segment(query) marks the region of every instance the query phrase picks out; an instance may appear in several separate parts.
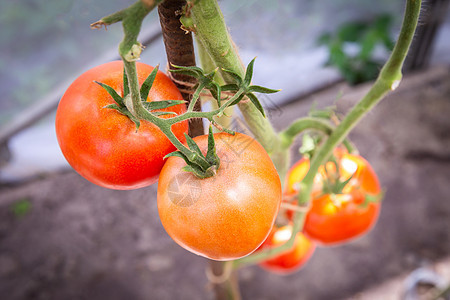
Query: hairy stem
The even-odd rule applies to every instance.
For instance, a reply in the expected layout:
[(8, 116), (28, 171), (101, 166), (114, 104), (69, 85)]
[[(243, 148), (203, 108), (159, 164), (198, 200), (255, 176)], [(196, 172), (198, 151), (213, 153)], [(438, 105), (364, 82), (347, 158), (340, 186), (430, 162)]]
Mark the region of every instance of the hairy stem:
[[(215, 65), (233, 71), (241, 76), (244, 76), (245, 71), (236, 49), (228, 32), (223, 16), (217, 3), (215, 0), (203, 0), (195, 3), (192, 9), (192, 18), (198, 43), (201, 44)], [(270, 155), (281, 177), (284, 177), (289, 161), (289, 152), (279, 147), (280, 141), (278, 136), (269, 120), (263, 117), (253, 104), (249, 102), (240, 102), (238, 105), (250, 130)], [(233, 83), (231, 76), (226, 72), (220, 70), (222, 76), (226, 83)]]
[[(299, 205), (307, 206), (310, 201), (314, 178), (320, 165), (324, 164), (331, 154), (334, 148), (343, 141), (348, 134), (365, 115), (378, 103), (379, 103), (388, 92), (394, 90), (400, 82), (402, 76), (401, 71), (404, 61), (414, 35), (420, 12), (421, 4), (421, 0), (408, 0), (400, 34), (391, 56), (382, 69), (377, 79), (372, 87), (362, 100), (355, 105), (320, 148), (311, 160), (310, 169), (301, 183), (298, 201)], [(278, 247), (258, 252), (254, 254), (235, 261), (234, 263), (235, 267), (256, 263), (275, 256), (288, 250), (294, 246), (295, 234), (293, 234), (289, 240), (284, 244)], [(305, 218), (305, 213), (299, 212), (294, 216), (293, 233), (302, 230)]]

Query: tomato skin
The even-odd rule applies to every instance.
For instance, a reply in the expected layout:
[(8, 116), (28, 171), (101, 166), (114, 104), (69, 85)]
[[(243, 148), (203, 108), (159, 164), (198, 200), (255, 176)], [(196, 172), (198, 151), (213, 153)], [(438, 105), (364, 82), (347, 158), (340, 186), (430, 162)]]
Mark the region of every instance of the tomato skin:
[[(302, 233), (298, 232), (295, 239), (293, 247), (280, 255), (262, 262), (259, 265), (264, 269), (277, 274), (284, 275), (290, 274), (295, 272), (302, 268), (311, 257), (315, 251), (316, 245)], [(288, 241), (292, 234), (292, 225), (287, 225), (282, 227), (274, 229), (260, 248), (261, 249), (280, 246)]]
[[(269, 156), (258, 142), (245, 134), (238, 133), (234, 136), (226, 133), (215, 133), (215, 138), (217, 154), (222, 162), (215, 176), (201, 180), (194, 175), (181, 170), (187, 164), (179, 157), (170, 157), (164, 166), (159, 179), (157, 200), (160, 219), (167, 233), (182, 247), (196, 254), (215, 260), (231, 260), (240, 258), (251, 253), (261, 245), (270, 232), (278, 212), (281, 201), (281, 183), (277, 172)], [(207, 135), (194, 138), (204, 154), (207, 148)]]
[[(379, 196), (381, 192), (379, 181), (377, 176), (368, 162), (362, 156), (347, 153), (339, 149), (335, 154), (340, 166), (340, 176), (345, 180), (354, 174), (349, 183), (343, 188), (342, 193), (336, 194), (323, 194), (321, 191), (321, 182), (327, 176), (322, 165), (317, 174), (315, 180), (315, 187), (313, 188), (311, 206), (309, 211), (306, 216), (304, 227), (305, 234), (319, 244), (328, 246), (350, 241), (368, 232), (376, 224), (380, 210), (381, 202), (372, 202), (366, 203), (366, 196)], [(301, 181), (306, 173), (301, 170), (309, 170), (309, 160), (303, 158), (288, 172), (286, 193), (298, 191), (298, 188), (292, 183)], [(334, 167), (332, 163), (328, 163), (327, 167), (330, 171)]]
[[(77, 78), (66, 91), (61, 100), (57, 109), (55, 125), (58, 141), (63, 154), (69, 163), (78, 173), (91, 182), (106, 188), (122, 190), (136, 189), (155, 183), (164, 163), (163, 157), (176, 149), (156, 126), (146, 121), (141, 121), (141, 125), (137, 133), (135, 124), (128, 118), (115, 110), (103, 107), (115, 103), (111, 96), (100, 86), (94, 82), (94, 80), (111, 86), (119, 95), (123, 95), (123, 63), (119, 61), (114, 61), (92, 68)], [(164, 73), (158, 72), (147, 101), (172, 100), (183, 100), (182, 96), (176, 87)], [(141, 85), (154, 68), (142, 63), (137, 63), (138, 78)], [(181, 122), (172, 127), (175, 134), (183, 141), (188, 128), (187, 122)], [(167, 109), (181, 115), (186, 110), (185, 105), (181, 104)]]

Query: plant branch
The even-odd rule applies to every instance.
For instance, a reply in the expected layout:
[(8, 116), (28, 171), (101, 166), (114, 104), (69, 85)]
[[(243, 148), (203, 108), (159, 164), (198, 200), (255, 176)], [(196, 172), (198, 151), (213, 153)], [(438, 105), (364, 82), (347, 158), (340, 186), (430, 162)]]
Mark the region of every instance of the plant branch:
[[(229, 73), (222, 70), (225, 69), (230, 70), (243, 77), (245, 72), (237, 51), (227, 29), (223, 16), (217, 3), (215, 0), (202, 0), (195, 3), (191, 10), (194, 29), (198, 43), (202, 45), (205, 51), (216, 66), (223, 67), (220, 71), (222, 76), (226, 83), (233, 83), (233, 80)], [(289, 165), (289, 151), (285, 149), (280, 148), (281, 142), (275, 130), (269, 120), (263, 117), (256, 107), (252, 103), (245, 101), (238, 104), (239, 107), (250, 130), (269, 154), (277, 169), (281, 180), (283, 180)]]
[[(408, 0), (401, 30), (397, 43), (389, 59), (381, 71), (373, 86), (360, 102), (357, 103), (318, 150), (311, 160), (310, 168), (304, 179), (300, 184), (300, 191), (298, 199), (298, 204), (302, 206), (308, 206), (310, 201), (314, 178), (320, 166), (326, 162), (335, 147), (343, 141), (354, 126), (378, 103), (379, 103), (388, 92), (394, 90), (399, 84), (402, 76), (401, 71), (405, 58), (412, 41), (417, 24), (420, 12), (421, 4), (421, 0)], [(294, 246), (295, 234), (293, 234), (289, 240), (281, 246), (266, 250), (263, 250), (249, 256), (239, 259), (234, 262), (235, 267), (257, 263), (280, 254), (288, 250)], [(302, 230), (306, 214), (298, 211), (294, 217), (293, 232), (298, 232)]]

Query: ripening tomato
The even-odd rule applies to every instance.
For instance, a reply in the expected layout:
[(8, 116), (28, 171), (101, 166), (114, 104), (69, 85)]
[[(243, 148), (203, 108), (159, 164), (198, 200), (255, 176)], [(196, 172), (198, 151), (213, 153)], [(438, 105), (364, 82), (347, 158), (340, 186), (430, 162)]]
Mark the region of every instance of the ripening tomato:
[[(279, 176), (269, 156), (258, 142), (245, 134), (237, 133), (233, 136), (227, 133), (214, 133), (217, 154), (220, 159), (220, 165), (215, 176), (204, 179), (200, 179), (191, 173), (186, 172), (182, 169), (186, 164), (183, 159), (176, 157), (170, 157), (162, 169), (158, 185), (157, 200), (160, 219), (165, 229), (175, 242), (184, 248), (196, 254), (215, 260), (232, 260), (248, 255), (260, 246), (268, 235), (273, 225), (279, 209), (282, 191)], [(206, 153), (208, 141), (207, 135), (193, 138), (203, 153)]]
[[(358, 155), (346, 153), (342, 150), (337, 150), (334, 154), (338, 168), (335, 163), (329, 162), (320, 168), (316, 176), (313, 189), (311, 206), (305, 220), (304, 231), (307, 236), (319, 243), (325, 245), (331, 245), (351, 240), (369, 231), (377, 221), (380, 209), (380, 202), (382, 194), (378, 178), (371, 166), (365, 159)], [(297, 193), (299, 187), (297, 183), (302, 180), (309, 168), (309, 160), (302, 158), (288, 173), (287, 180), (286, 193)], [(351, 177), (347, 184), (343, 183)]]
[[(293, 248), (275, 257), (262, 262), (259, 265), (263, 268), (269, 271), (280, 274), (290, 274), (300, 269), (308, 261), (315, 251), (316, 245), (302, 233), (298, 232), (295, 239)], [(287, 242), (290, 238), (292, 234), (292, 225), (287, 225), (282, 227), (274, 229), (260, 248), (261, 249), (280, 246)]]
[[(91, 182), (106, 188), (126, 190), (144, 187), (156, 182), (161, 169), (164, 163), (163, 157), (176, 149), (162, 132), (154, 125), (146, 121), (141, 121), (141, 127), (136, 132), (136, 125), (126, 116), (113, 109), (103, 107), (115, 103), (105, 89), (94, 82), (94, 80), (111, 86), (119, 95), (123, 96), (123, 63), (119, 61), (114, 61), (93, 68), (84, 73), (73, 82), (62, 97), (57, 110), (55, 127), (58, 140), (62, 152), (69, 163), (78, 173)], [(169, 78), (163, 72), (158, 72), (146, 101), (174, 100), (183, 100), (181, 94)], [(138, 78), (141, 85), (154, 68), (142, 63), (137, 63)], [(173, 132), (184, 141), (184, 135), (188, 128), (187, 122), (181, 122), (172, 127)], [(165, 109), (179, 114), (185, 112), (186, 106), (182, 104)]]

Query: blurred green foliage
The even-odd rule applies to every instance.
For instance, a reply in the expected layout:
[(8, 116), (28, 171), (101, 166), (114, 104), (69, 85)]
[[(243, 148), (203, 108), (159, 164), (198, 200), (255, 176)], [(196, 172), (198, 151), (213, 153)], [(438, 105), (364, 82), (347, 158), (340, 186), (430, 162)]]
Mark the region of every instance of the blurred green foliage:
[(32, 205), (29, 199), (27, 198), (22, 198), (16, 201), (17, 202), (12, 203), (10, 208), (14, 215), (19, 218), (24, 216), (30, 212), (32, 208)]
[(393, 19), (391, 15), (383, 14), (378, 17), (372, 22), (358, 22), (346, 23), (342, 25), (333, 33), (326, 33), (320, 36), (318, 40), (318, 44), (327, 46), (329, 53), (329, 57), (326, 65), (331, 65), (337, 67), (345, 79), (352, 85), (372, 80), (376, 78), (380, 69), (384, 62), (384, 57), (380, 58), (376, 57), (375, 51), (380, 45), (386, 52), (393, 49), (394, 43), (390, 36)]

